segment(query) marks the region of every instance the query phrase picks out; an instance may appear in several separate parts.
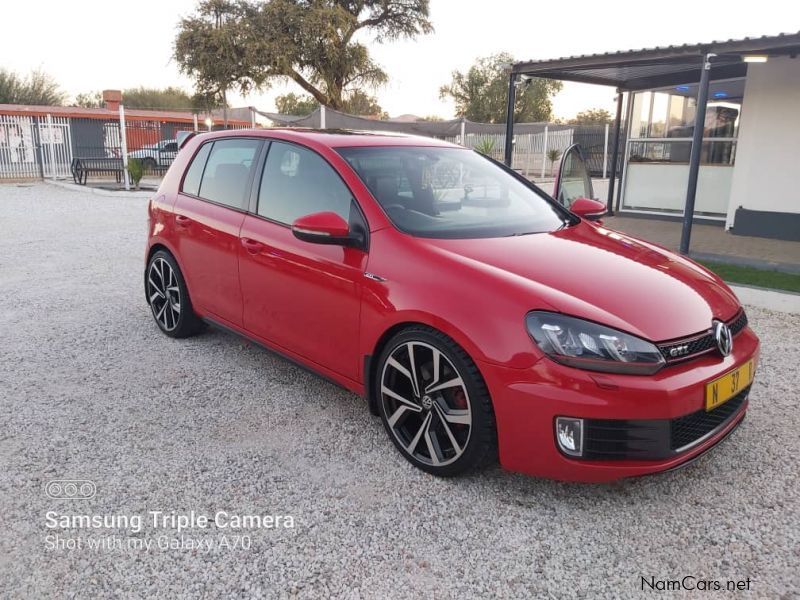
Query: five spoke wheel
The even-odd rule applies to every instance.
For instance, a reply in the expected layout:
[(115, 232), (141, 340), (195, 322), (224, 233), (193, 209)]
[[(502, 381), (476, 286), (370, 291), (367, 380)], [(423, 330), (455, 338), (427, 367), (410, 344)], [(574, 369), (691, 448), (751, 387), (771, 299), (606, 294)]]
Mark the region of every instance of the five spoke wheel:
[(469, 442), (472, 429), (472, 409), (469, 394), (464, 379), (452, 361), (442, 351), (430, 344), (420, 341), (407, 341), (395, 346), (383, 364), (380, 382), (381, 407), (388, 427), (398, 444), (409, 456), (423, 464), (433, 467), (442, 467), (453, 463), (461, 457)]

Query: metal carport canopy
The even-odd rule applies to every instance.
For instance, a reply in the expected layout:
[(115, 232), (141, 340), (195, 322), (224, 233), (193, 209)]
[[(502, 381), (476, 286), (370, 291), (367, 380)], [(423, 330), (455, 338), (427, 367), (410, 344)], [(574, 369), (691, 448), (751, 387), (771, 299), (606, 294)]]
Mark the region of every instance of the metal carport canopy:
[[(681, 84), (699, 83), (697, 101), (697, 121), (704, 122), (709, 81), (747, 76), (746, 56), (796, 56), (800, 51), (800, 32), (796, 33), (693, 44), (568, 57), (559, 59), (521, 62), (512, 65), (509, 75), (506, 124), (505, 163), (511, 166), (513, 151), (513, 108), (515, 104), (516, 88), (525, 78), (545, 78), (617, 87), (618, 92), (611, 174), (606, 208), (611, 215), (617, 167), (622, 110), (622, 92), (632, 92)], [(694, 128), (689, 165), (689, 175), (680, 250), (688, 255), (704, 128)]]
[(798, 33), (695, 44), (613, 52), (548, 60), (519, 62), (512, 65), (512, 75), (538, 77), (611, 86), (623, 91), (632, 91), (672, 85), (699, 82), (704, 55), (715, 54), (710, 76), (711, 80), (745, 76), (747, 64), (742, 61), (742, 55), (794, 55), (800, 53), (800, 31)]

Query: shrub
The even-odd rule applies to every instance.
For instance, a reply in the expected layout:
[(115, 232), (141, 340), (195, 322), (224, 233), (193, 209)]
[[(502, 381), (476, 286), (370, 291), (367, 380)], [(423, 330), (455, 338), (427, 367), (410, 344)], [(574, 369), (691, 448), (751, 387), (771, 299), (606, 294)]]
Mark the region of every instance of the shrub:
[(474, 147), (475, 150), (480, 153), (489, 156), (491, 156), (494, 151), (495, 144), (493, 139), (489, 138), (484, 138), (477, 143)]
[(547, 151), (547, 157), (550, 163), (551, 176), (553, 175), (554, 163), (560, 158), (561, 154), (560, 150), (556, 149), (551, 149)]
[(140, 182), (143, 176), (144, 170), (143, 165), (141, 160), (136, 158), (128, 158), (128, 171), (130, 179), (134, 186), (134, 189), (138, 190)]

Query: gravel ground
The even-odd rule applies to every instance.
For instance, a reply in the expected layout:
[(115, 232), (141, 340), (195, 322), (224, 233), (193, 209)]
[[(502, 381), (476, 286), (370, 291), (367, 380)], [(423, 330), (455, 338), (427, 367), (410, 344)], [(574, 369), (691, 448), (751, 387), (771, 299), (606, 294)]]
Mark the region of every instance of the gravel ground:
[[(0, 185), (0, 335), (0, 526), (0, 597), (224, 597), (463, 598), (492, 595), (507, 597), (624, 597), (641, 595), (642, 577), (664, 580), (687, 576), (720, 581), (750, 579), (749, 598), (798, 598), (800, 589), (797, 385), (795, 375), (800, 359), (800, 317), (749, 309), (752, 325), (762, 338), (763, 356), (746, 421), (731, 439), (687, 470), (603, 486), (563, 484), (493, 470), (457, 480), (439, 480), (413, 468), (400, 457), (362, 400), (232, 335), (212, 331), (180, 342), (159, 333), (145, 305), (140, 282), (146, 229), (145, 199), (100, 197), (42, 185), (24, 187)], [(45, 514), (147, 515), (152, 509), (172, 513), (292, 515), (295, 527), (248, 530), (145, 528), (139, 533), (123, 529), (50, 529)], [(45, 496), (45, 484), (52, 479), (91, 479), (98, 489), (92, 500), (55, 500)], [(87, 548), (112, 535), (154, 544), (149, 548)], [(236, 535), (249, 535), (250, 548), (224, 548), (222, 534), (232, 546)], [(55, 534), (82, 547), (53, 547)], [(214, 544), (212, 549), (185, 547), (198, 538)], [(158, 548), (184, 535), (183, 549)]]

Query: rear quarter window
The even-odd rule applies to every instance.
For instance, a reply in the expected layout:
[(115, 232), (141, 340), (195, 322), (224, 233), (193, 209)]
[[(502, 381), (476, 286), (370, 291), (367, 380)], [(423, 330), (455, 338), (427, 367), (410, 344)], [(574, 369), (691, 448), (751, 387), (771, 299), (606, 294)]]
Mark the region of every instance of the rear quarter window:
[(203, 172), (211, 149), (212, 143), (206, 143), (200, 149), (194, 157), (187, 171), (183, 182), (182, 191), (187, 194), (198, 196)]

